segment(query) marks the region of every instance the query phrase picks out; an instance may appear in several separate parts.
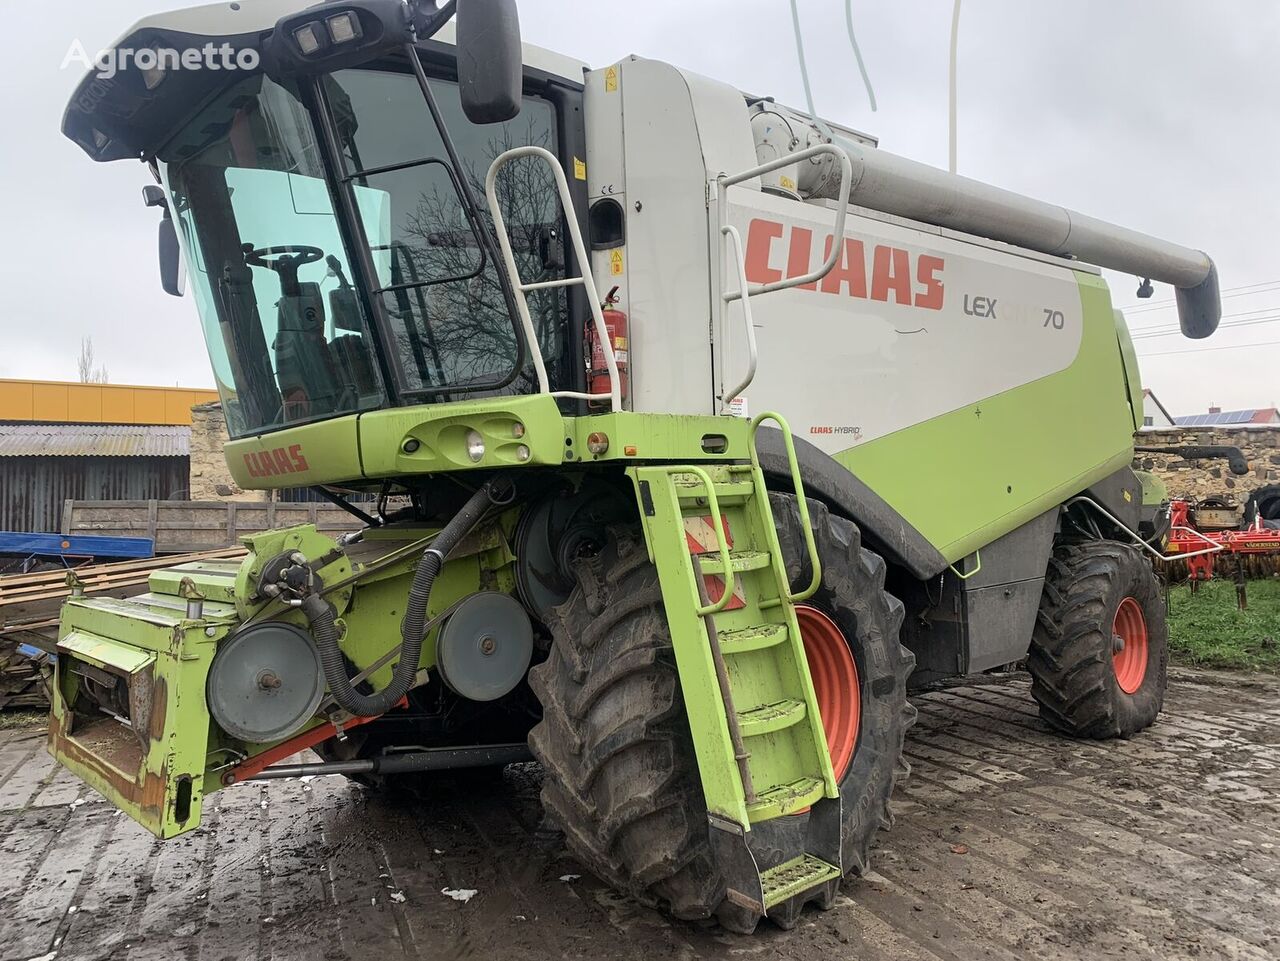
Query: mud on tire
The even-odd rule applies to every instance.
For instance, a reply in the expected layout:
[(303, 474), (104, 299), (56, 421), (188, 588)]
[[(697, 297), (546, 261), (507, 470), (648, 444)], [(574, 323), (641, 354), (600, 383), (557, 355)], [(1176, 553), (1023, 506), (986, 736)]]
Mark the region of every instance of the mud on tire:
[[(724, 899), (724, 881), (712, 857), (703, 796), (656, 573), (637, 530), (614, 528), (604, 552), (579, 564), (576, 589), (551, 626), (556, 637), (549, 659), (531, 672), (531, 686), (543, 704), (544, 717), (530, 735), (530, 746), (545, 770), (541, 800), (551, 821), (564, 832), (570, 851), (597, 875), (640, 901), (689, 920), (711, 917)], [(904, 695), (915, 658), (897, 641), (903, 606), (883, 590), (885, 567), (880, 557), (862, 549), (858, 527), (811, 501), (811, 514), (823, 568), (822, 588), (810, 602), (826, 612), (852, 641), (862, 689), (862, 727), (854, 758), (842, 783), (844, 864), (855, 873), (865, 870), (874, 832), (890, 823), (889, 795), (907, 768), (901, 759), (903, 736), (916, 714)], [(755, 825), (753, 850), (762, 869), (798, 852), (787, 850), (804, 837), (805, 814)], [(796, 499), (772, 493), (771, 501), (793, 584), (808, 580)]]
[[(1112, 541), (1098, 541), (1059, 547), (1050, 562), (1028, 662), (1032, 678), (1032, 693), (1043, 719), (1055, 729), (1073, 736), (1100, 739), (1115, 737), (1128, 738), (1152, 724), (1161, 711), (1167, 682), (1167, 628), (1164, 606), (1155, 572), (1137, 549)], [(1131, 694), (1122, 689), (1114, 657), (1113, 637), (1117, 622), (1117, 612), (1128, 599), (1141, 611), (1146, 637), (1146, 661), (1140, 684)]]

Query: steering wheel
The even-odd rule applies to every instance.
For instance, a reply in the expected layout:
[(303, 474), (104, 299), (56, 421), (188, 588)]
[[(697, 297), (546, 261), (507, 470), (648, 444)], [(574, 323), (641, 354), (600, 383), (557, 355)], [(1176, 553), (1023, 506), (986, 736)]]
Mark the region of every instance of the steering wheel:
[(283, 271), (296, 274), (297, 267), (320, 261), (324, 256), (324, 251), (318, 247), (302, 245), (285, 245), (254, 248), (246, 243), (244, 250), (245, 265), (267, 268), (279, 273)]

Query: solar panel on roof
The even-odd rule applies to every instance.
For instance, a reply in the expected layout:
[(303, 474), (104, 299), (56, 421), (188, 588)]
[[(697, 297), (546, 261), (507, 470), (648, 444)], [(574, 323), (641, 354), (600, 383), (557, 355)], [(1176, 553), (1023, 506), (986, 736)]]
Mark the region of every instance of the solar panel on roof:
[(1209, 413), (1176, 417), (1174, 422), (1179, 426), (1194, 427), (1217, 426), (1228, 426), (1242, 424), (1251, 422), (1257, 413), (1257, 409), (1246, 409), (1248, 410), (1226, 411), (1214, 414)]

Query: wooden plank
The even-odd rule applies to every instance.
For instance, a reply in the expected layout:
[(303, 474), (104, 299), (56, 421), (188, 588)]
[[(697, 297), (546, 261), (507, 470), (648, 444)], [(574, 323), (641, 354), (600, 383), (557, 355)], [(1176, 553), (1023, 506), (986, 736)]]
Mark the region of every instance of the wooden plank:
[(149, 500), (147, 510), (147, 528), (150, 536), (153, 541), (156, 539), (158, 514), (158, 505), (156, 500)]

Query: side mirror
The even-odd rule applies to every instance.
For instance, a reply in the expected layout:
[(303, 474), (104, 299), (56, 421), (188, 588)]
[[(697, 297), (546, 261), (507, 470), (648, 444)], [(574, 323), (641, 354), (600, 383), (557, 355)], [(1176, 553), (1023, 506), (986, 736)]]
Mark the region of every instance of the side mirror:
[(161, 186), (150, 184), (143, 187), (144, 206), (161, 208), (162, 219), (159, 225), (158, 240), (159, 263), (162, 289), (170, 295), (181, 297), (184, 293), (185, 277), (176, 230), (165, 191)]
[(166, 214), (159, 224), (158, 242), (161, 283), (163, 290), (170, 295), (180, 297), (184, 295), (185, 285), (185, 273), (182, 262), (175, 224), (171, 217)]
[(469, 121), (479, 124), (499, 123), (512, 119), (519, 113), (521, 106), (523, 64), (519, 23), (515, 0), (459, 0), (457, 7), (456, 38), (458, 74), (462, 108)]

